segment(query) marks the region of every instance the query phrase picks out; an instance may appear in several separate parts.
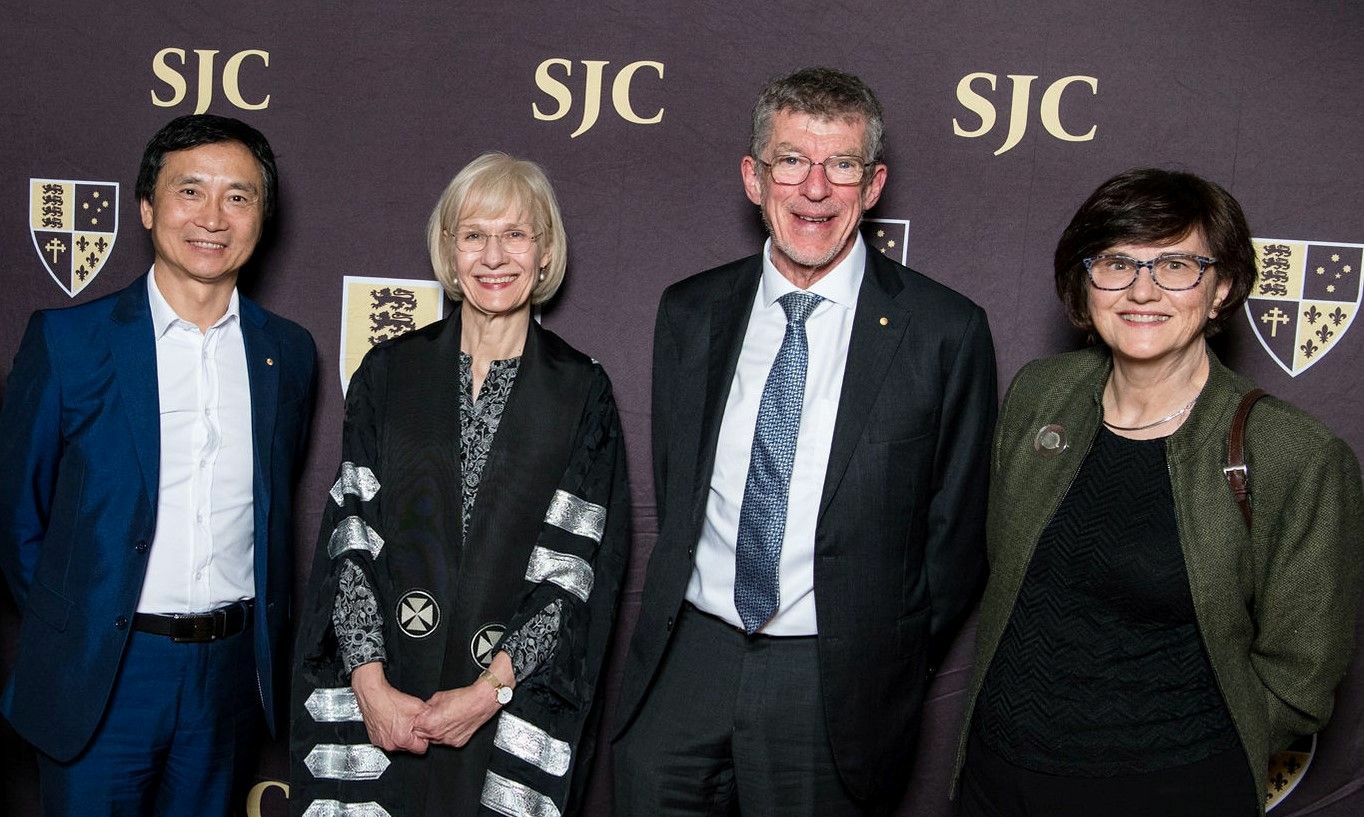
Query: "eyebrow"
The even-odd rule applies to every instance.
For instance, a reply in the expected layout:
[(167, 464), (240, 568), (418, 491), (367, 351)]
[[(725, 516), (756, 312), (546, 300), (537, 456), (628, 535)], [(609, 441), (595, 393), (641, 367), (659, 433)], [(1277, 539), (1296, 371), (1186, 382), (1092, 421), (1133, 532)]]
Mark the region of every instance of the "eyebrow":
[[(857, 158), (861, 158), (862, 154), (861, 149), (846, 146), (833, 151), (828, 154), (825, 159), (837, 157)], [(773, 146), (773, 150), (774, 154), (797, 154), (809, 158), (804, 151), (792, 144), (783, 142)]]
[[(491, 231), (492, 227), (491, 223), (474, 220), (463, 220), (456, 223), (456, 228), (477, 228)], [(506, 226), (502, 227), (502, 231), (521, 228), (533, 228), (534, 224), (531, 219), (511, 222)]]
[[(228, 190), (240, 190), (250, 192), (256, 194), (260, 194), (260, 188), (254, 183), (234, 179), (227, 183)], [(194, 184), (201, 185), (205, 183), (204, 177), (192, 174), (188, 174), (174, 179), (168, 180), (168, 185), (173, 186), (185, 184)]]

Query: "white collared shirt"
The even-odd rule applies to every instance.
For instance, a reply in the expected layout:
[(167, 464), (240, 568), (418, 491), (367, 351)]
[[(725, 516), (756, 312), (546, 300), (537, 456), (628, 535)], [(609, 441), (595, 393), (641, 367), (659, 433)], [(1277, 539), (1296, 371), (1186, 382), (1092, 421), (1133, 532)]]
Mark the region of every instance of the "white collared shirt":
[(176, 314), (157, 287), (154, 267), (147, 284), (157, 358), (157, 385), (159, 401), (160, 457), (156, 526), (137, 612), (160, 613), (204, 612), (254, 595), (253, 450), (250, 391), (237, 292), (234, 288), (226, 314), (205, 332)]
[[(864, 273), (867, 249), (859, 233), (848, 256), (807, 291), (824, 297), (806, 321), (809, 359), (796, 453), (788, 498), (786, 527), (779, 567), (780, 598), (778, 610), (760, 632), (770, 635), (809, 635), (817, 633), (814, 587), (815, 530), (837, 414), (857, 300)], [(703, 526), (685, 599), (701, 610), (742, 627), (733, 599), (737, 532), (762, 390), (786, 332), (787, 318), (778, 298), (799, 288), (783, 277), (770, 260), (772, 249), (770, 238), (762, 255), (763, 270), (722, 419)]]

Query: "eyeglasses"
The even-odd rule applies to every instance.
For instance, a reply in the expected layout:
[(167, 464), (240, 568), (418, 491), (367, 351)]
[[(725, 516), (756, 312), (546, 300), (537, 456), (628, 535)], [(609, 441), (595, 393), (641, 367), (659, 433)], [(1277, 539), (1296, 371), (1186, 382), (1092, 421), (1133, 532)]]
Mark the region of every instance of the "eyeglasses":
[(454, 239), (455, 247), (462, 252), (482, 252), (486, 247), (490, 237), (498, 240), (502, 249), (507, 253), (520, 254), (529, 251), (533, 243), (544, 234), (532, 234), (522, 229), (512, 229), (499, 233), (490, 233), (474, 228), (462, 228), (453, 233), (447, 230), (442, 230), (443, 234)]
[(821, 166), (829, 183), (842, 186), (855, 185), (862, 182), (868, 163), (858, 156), (831, 156), (820, 162), (814, 162), (808, 157), (798, 154), (784, 154), (776, 156), (771, 163), (755, 157), (755, 160), (768, 168), (775, 183), (783, 185), (795, 185), (803, 183), (808, 177), (814, 166)]
[(1108, 291), (1124, 290), (1134, 285), (1143, 267), (1148, 269), (1156, 286), (1168, 291), (1179, 291), (1191, 289), (1198, 285), (1207, 267), (1217, 263), (1216, 259), (1189, 254), (1172, 253), (1161, 255), (1148, 261), (1140, 261), (1129, 256), (1117, 254), (1105, 254), (1083, 259), (1092, 285), (1097, 289)]

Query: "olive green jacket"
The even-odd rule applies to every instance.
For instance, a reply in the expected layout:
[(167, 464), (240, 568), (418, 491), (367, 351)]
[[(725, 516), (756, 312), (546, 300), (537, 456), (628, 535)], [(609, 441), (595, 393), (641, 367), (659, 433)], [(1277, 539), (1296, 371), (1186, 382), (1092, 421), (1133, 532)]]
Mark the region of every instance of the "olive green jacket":
[[(1166, 454), (1180, 538), (1197, 621), (1218, 684), (1258, 785), (1264, 779), (1270, 754), (1323, 727), (1332, 712), (1334, 691), (1350, 663), (1364, 552), (1364, 499), (1358, 462), (1348, 445), (1307, 414), (1272, 396), (1258, 402), (1247, 423), (1246, 442), (1254, 523), (1249, 534), (1223, 473), (1228, 429), (1240, 399), (1254, 385), (1222, 365), (1210, 351), (1209, 380), (1184, 424), (1166, 440)], [(1038, 539), (1075, 477), (1100, 427), (1102, 392), (1112, 365), (1107, 349), (1092, 348), (1030, 363), (1019, 372), (1005, 397), (994, 440), (987, 534), (990, 574), (978, 622), (976, 659), (967, 698), (953, 786), (962, 764), (976, 698), (1009, 619)]]

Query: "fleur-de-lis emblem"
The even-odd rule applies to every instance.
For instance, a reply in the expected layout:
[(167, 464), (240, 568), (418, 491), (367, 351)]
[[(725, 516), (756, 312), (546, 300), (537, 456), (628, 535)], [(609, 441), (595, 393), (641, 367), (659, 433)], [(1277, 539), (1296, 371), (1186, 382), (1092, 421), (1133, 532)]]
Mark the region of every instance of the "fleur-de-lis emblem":
[(1309, 359), (1313, 357), (1320, 349), (1310, 338), (1299, 347), (1305, 357)]
[(1321, 318), (1321, 313), (1314, 304), (1303, 313), (1303, 317), (1307, 320), (1309, 324), (1315, 325), (1317, 321)]
[(1330, 313), (1328, 317), (1332, 320), (1334, 326), (1338, 326), (1346, 319), (1347, 313), (1338, 306), (1335, 310)]
[(1329, 342), (1330, 338), (1334, 336), (1334, 332), (1328, 326), (1324, 325), (1318, 329), (1315, 334), (1321, 341), (1324, 345)]

